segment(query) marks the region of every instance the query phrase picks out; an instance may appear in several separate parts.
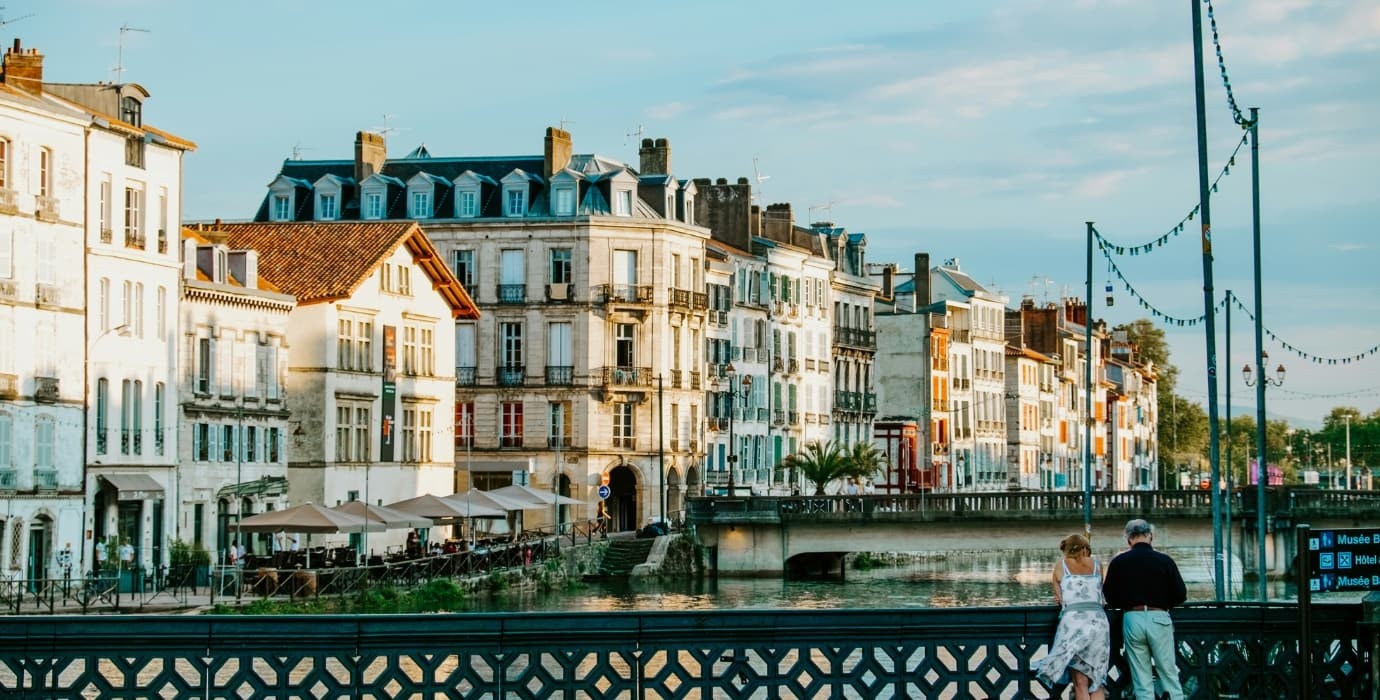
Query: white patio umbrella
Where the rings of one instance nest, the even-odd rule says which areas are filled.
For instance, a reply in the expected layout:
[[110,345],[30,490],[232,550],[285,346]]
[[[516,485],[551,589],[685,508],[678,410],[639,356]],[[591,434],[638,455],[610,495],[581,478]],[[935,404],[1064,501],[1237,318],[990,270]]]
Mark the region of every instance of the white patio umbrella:
[[240,521],[238,526],[240,530],[251,532],[275,532],[279,530],[307,534],[306,566],[310,568],[310,539],[312,533],[352,533],[368,531],[375,532],[385,530],[384,524],[369,522],[361,517],[338,511],[308,502],[282,510],[265,512],[248,517]]
[[385,529],[396,529],[429,528],[434,526],[434,522],[429,518],[396,510],[385,506],[365,504],[361,501],[350,501],[334,507],[330,510],[344,513],[366,519],[372,523],[383,525]]
[[537,489],[522,485],[512,484],[485,493],[494,496],[499,496],[532,504],[528,509],[545,506],[558,505],[591,505],[580,500],[558,494]]
[[430,494],[426,494],[390,504],[385,507],[438,521],[444,520],[452,521],[473,517],[505,517],[505,511],[489,506],[472,505],[467,509],[463,503],[458,504],[453,501]]

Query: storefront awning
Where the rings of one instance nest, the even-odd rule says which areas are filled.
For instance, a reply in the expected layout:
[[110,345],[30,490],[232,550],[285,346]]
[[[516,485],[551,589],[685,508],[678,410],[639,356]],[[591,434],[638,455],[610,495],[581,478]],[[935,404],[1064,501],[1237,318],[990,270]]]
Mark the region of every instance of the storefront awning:
[[281,496],[287,492],[288,481],[285,477],[273,476],[265,476],[258,479],[237,484],[229,484],[219,489],[217,497],[240,496]]
[[151,500],[162,499],[164,495],[163,487],[155,480],[146,474],[138,473],[109,473],[99,475],[99,479],[117,490],[119,500]]

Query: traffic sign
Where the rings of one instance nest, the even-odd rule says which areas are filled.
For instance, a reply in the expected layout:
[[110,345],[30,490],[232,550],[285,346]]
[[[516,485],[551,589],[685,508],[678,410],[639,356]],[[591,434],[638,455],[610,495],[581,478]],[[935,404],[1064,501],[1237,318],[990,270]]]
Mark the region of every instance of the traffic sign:
[[1306,560],[1309,592],[1319,593],[1330,592],[1380,590],[1380,528],[1351,528],[1351,529],[1317,530],[1308,533]]
[[610,475],[607,473],[601,473],[601,484],[604,486],[608,486],[610,482]]
[[604,484],[599,486],[597,491],[598,495],[601,500],[608,498],[611,493],[611,488],[606,484]]

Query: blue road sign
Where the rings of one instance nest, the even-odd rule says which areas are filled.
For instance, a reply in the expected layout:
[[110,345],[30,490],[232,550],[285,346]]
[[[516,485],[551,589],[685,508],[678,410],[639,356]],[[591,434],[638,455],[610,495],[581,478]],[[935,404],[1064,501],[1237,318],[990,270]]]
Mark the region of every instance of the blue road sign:
[[611,488],[607,485],[600,485],[597,492],[600,500],[607,499],[611,493]]

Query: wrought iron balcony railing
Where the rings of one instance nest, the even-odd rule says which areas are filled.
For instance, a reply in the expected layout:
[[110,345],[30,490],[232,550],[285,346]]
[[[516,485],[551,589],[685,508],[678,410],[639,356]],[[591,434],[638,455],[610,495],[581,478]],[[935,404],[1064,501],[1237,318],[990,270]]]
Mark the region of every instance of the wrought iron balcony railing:
[[521,365],[508,365],[497,368],[497,374],[496,378],[498,386],[522,386],[525,380],[525,367]]
[[472,366],[457,366],[455,369],[455,383],[457,387],[472,387],[476,385],[476,367]]
[[569,386],[574,384],[574,366],[552,366],[548,365],[545,369],[546,384],[549,386]]
[[501,284],[497,286],[497,298],[499,303],[504,304],[518,304],[525,303],[526,284]]

